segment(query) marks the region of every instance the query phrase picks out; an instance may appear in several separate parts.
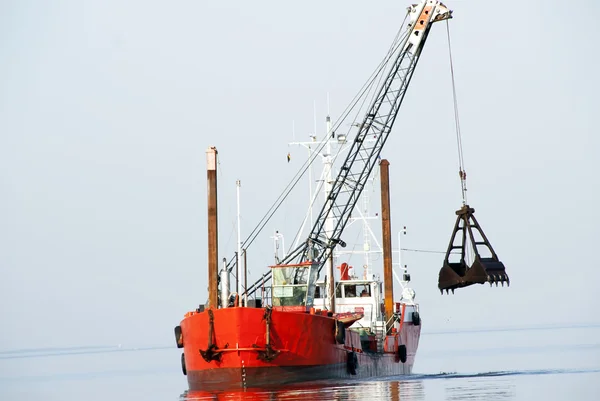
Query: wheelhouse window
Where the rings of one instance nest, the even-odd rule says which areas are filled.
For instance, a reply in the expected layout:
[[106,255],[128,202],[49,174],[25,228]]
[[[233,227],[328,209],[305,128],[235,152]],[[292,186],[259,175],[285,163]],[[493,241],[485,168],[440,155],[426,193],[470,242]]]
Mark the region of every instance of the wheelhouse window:
[[306,285],[308,277],[308,267],[300,266],[296,266],[292,267],[272,267],[273,279],[273,286],[296,285]]
[[357,285],[344,285],[344,297],[347,298],[352,298],[357,297],[356,290]]
[[272,302],[273,306],[301,306],[305,305],[305,301],[307,292],[306,286],[292,286],[278,287],[274,286],[273,291]]
[[[371,295],[371,289],[369,284],[346,284],[342,285],[344,294],[344,298],[368,297],[372,296]],[[339,285],[336,294],[337,297],[341,297],[341,289]]]
[[310,270],[310,266],[287,266],[283,267],[275,266],[272,267],[272,278],[273,282],[272,289],[272,302],[273,306],[302,306],[306,304],[306,300],[308,288],[308,281]]
[[357,285],[357,296],[364,297],[370,297],[371,295],[371,287],[369,284],[366,284],[362,285]]
[[327,290],[323,284],[318,284],[320,285],[315,286],[315,298],[327,298]]

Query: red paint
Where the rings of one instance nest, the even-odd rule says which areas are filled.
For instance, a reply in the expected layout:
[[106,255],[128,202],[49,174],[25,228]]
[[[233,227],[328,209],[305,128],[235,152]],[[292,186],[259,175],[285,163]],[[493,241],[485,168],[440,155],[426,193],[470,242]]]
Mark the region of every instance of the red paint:
[[[213,341],[221,355],[220,360],[206,361],[199,352],[207,350],[209,339],[209,311],[187,314],[181,323],[188,382],[191,390],[210,390],[226,388],[242,388],[332,378],[351,378],[406,374],[411,372],[421,327],[406,323],[400,333],[399,342],[407,345],[408,357],[406,363],[398,363],[395,352],[380,354],[363,352],[359,335],[355,332],[346,330],[346,344],[337,344],[335,340],[335,323],[336,317],[348,326],[361,317],[361,314],[347,314],[331,317],[303,312],[286,312],[273,310],[269,329],[270,345],[278,354],[271,362],[258,358],[267,345],[267,333],[264,309],[258,308],[232,307],[212,310],[214,315],[213,328]],[[358,365],[356,375],[351,375],[347,370],[348,347],[357,351]]]
[[352,267],[348,265],[348,264],[344,262],[340,266],[336,267],[340,270],[341,280],[350,280],[349,269]]

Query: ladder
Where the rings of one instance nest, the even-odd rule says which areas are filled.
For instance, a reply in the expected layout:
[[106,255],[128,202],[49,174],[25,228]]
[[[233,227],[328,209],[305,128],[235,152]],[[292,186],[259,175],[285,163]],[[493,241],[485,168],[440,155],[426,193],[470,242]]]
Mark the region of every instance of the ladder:
[[383,353],[384,351],[384,343],[386,336],[386,323],[383,321],[378,321],[374,322],[374,330],[377,343],[377,352],[379,353]]

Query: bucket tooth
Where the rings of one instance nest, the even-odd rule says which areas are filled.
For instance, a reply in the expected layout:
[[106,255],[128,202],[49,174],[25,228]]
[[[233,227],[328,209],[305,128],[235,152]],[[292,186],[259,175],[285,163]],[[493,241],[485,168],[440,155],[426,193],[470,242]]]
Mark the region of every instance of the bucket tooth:
[[[498,258],[487,238],[474,216],[474,209],[466,205],[456,212],[457,218],[443,265],[439,273],[438,288],[443,291],[453,290],[475,284],[483,284],[487,282],[492,286],[494,282],[497,288],[499,281],[504,287],[504,281],[509,286],[510,282],[503,263]],[[476,258],[469,267],[465,260],[467,252],[467,241],[471,242],[471,248],[474,252]],[[481,257],[478,247],[486,247],[492,257]],[[460,255],[460,262],[450,262],[451,255]],[[459,245],[455,245],[455,238],[460,231],[462,240]],[[483,241],[476,241],[472,230],[476,230]],[[461,254],[455,251],[459,249]]]
[[466,264],[458,263],[445,263],[439,272],[439,276],[438,287],[441,291],[446,290],[447,295],[451,289],[452,290],[470,285],[475,283],[468,281],[470,280],[466,277],[468,268]]

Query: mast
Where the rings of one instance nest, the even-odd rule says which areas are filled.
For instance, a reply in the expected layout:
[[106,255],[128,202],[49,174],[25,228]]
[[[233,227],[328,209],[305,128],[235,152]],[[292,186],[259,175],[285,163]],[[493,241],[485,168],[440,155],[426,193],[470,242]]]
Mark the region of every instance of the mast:
[[329,258],[328,270],[327,274],[329,278],[327,284],[327,288],[328,292],[327,296],[329,300],[329,310],[334,313],[336,312],[335,303],[335,279],[333,265],[333,253],[330,253]]
[[209,295],[208,301],[209,307],[218,308],[218,231],[217,208],[217,177],[216,173],[217,155],[217,149],[214,147],[209,147],[206,151],[207,164],[208,204],[208,277],[209,285],[208,289]]
[[361,216],[363,221],[363,234],[364,266],[363,279],[369,279],[371,275],[370,263],[371,239],[368,220],[369,208],[369,195],[367,190],[360,195],[363,197],[363,204],[364,216]]
[[390,202],[389,179],[389,163],[387,159],[383,159],[380,163],[381,206],[382,216],[382,231],[383,253],[384,280],[385,292],[384,296],[385,320],[388,321],[388,330],[392,328],[393,323],[390,319],[393,314],[393,282],[391,236],[391,219]]
[[[275,236],[271,237],[274,241],[274,256],[275,264],[279,264],[281,260],[285,258],[286,257],[285,248],[284,236],[276,230],[274,235]],[[280,246],[279,244],[280,240],[282,244],[281,247],[281,257],[280,259],[279,252]]]
[[[338,245],[347,246],[342,236],[372,171],[391,132],[433,23],[452,18],[452,11],[448,9],[438,0],[424,0],[409,7],[404,32],[395,39],[388,55],[384,61],[383,68],[378,70],[379,79],[371,81],[378,84],[359,128],[358,132],[334,181],[327,201],[321,209],[306,240],[287,255],[281,264],[288,264],[293,260],[300,262],[311,261],[318,275],[329,259],[330,255]],[[315,289],[314,284],[309,285],[306,306],[312,306],[312,295]],[[331,235],[327,235],[326,224],[331,215],[335,225]],[[252,291],[257,290],[259,282],[252,286]],[[367,138],[374,138],[374,143],[368,143]],[[271,279],[269,273],[266,278]]]
[[[327,138],[325,154],[323,158],[324,170],[323,174],[324,186],[324,197],[325,203],[330,202],[329,195],[331,192],[333,180],[332,175],[333,162],[330,139],[332,135],[332,128],[331,119],[328,110],[328,114],[326,118],[326,128]],[[328,278],[327,285],[328,286],[329,310],[335,313],[335,282],[333,262],[333,252],[327,260],[326,265]],[[325,231],[327,238],[331,238],[334,226],[333,216],[329,215],[325,223]]]
[[242,262],[242,251],[241,247],[242,245],[241,238],[240,215],[240,193],[241,181],[238,179],[236,182],[237,214],[237,276],[237,287],[236,289],[237,293],[241,295],[243,292],[243,286]]
[[[439,0],[424,0],[417,4],[412,5],[408,10],[408,22],[406,31],[387,59],[388,69],[386,74],[382,73],[378,88],[360,126],[359,131],[333,184],[328,201],[322,208],[305,243],[288,254],[285,263],[294,259],[301,261],[312,260],[320,271],[328,259],[329,254],[338,245],[344,247],[346,243],[341,237],[372,170],[378,160],[382,149],[391,132],[399,110],[421,54],[424,45],[433,23],[451,18],[451,12]],[[326,236],[325,225],[330,214],[334,218],[334,229],[332,235]],[[373,137],[376,143],[367,145],[365,138]]]

